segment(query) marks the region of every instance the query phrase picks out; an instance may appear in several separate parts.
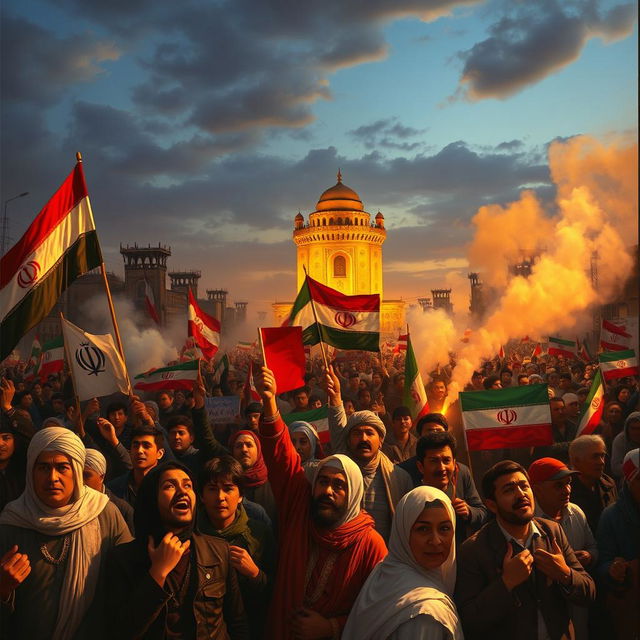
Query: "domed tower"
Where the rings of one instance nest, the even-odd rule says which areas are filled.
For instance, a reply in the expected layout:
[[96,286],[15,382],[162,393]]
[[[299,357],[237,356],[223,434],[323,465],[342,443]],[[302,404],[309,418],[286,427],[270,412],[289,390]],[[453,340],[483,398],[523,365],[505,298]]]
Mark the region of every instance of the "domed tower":
[[382,299],[383,290],[382,269],[382,246],[386,237],[383,215],[379,211],[372,226],[370,214],[366,211],[358,194],[342,182],[342,176],[339,170],[336,184],[322,193],[313,212],[309,214],[309,223],[305,227],[303,215],[298,214],[295,219],[293,239],[297,247],[297,285],[299,291],[305,276],[305,266],[310,276],[320,282],[349,295],[379,293]]

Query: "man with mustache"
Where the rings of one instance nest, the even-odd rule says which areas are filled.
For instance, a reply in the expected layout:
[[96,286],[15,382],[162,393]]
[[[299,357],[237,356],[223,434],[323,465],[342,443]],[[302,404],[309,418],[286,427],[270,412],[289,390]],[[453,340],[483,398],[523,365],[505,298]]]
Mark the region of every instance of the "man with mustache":
[[107,573],[108,610],[111,636],[118,638],[164,639],[168,638],[249,639],[249,632],[235,569],[231,566],[229,546],[224,540],[194,531],[196,503],[194,482],[188,468],[176,462],[167,462],[149,471],[140,485],[134,515],[136,539],[115,549],[111,555]]
[[307,479],[298,454],[291,441],[288,429],[280,417],[276,403],[276,381],[271,371],[264,366],[254,382],[263,400],[264,415],[260,428],[260,439],[278,509],[279,563],[265,637],[273,640],[339,638],[353,603],[372,569],[386,554],[385,543],[375,530],[373,519],[361,507],[363,492],[362,474],[356,464],[345,455],[333,455],[319,462],[311,484]]
[[595,587],[592,579],[578,560],[559,523],[534,516],[535,503],[527,472],[518,463],[504,459],[491,467],[482,478],[482,489],[487,507],[497,517],[464,542],[460,549],[455,599],[467,640],[490,637],[494,640],[537,640],[549,638],[567,640],[575,638],[570,604],[587,606],[595,600]]
[[380,418],[372,411],[356,411],[347,419],[341,399],[339,380],[331,365],[327,374],[327,388],[329,399],[329,425],[332,450],[349,456],[360,468],[364,482],[364,508],[373,517],[376,529],[386,542],[389,538],[395,506],[403,496],[413,488],[412,480],[407,472],[394,464],[381,449],[386,435],[386,427]]

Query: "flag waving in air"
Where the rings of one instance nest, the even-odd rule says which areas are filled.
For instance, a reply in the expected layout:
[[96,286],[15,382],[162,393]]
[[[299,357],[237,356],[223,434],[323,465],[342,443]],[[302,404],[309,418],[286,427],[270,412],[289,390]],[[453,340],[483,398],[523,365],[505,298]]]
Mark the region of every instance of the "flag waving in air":
[[584,404],[582,412],[575,437],[592,434],[600,422],[602,416],[604,405],[604,389],[602,377],[600,370],[598,369],[595,374],[588,394]]
[[624,326],[617,325],[603,318],[601,327],[600,342],[601,348],[606,351],[617,351],[630,349],[632,345],[632,335],[628,332]]
[[81,275],[101,265],[102,259],[81,162],[78,162],[71,173],[38,215],[18,242],[0,259],[0,361],[4,359],[26,333],[48,315],[63,291]]
[[623,351],[614,351],[601,353],[599,356],[600,367],[605,381],[625,377],[638,375],[640,371],[637,358],[634,350],[625,350]]
[[206,358],[210,358],[214,357],[219,348],[220,340],[220,322],[215,318],[207,314],[201,310],[190,289],[188,295],[189,308],[188,306],[188,335],[194,338],[195,342]]
[[65,347],[69,360],[69,365],[73,374],[73,379],[76,395],[80,401],[88,400],[92,398],[105,396],[119,391],[127,395],[131,393],[130,385],[124,362],[117,350],[111,334],[99,335],[90,334],[63,318],[62,325]]
[[406,334],[407,346],[405,364],[405,383],[403,397],[403,404],[410,409],[412,418],[416,420],[430,411],[425,389],[422,380],[409,334]]
[[553,356],[562,356],[567,359],[577,359],[577,345],[575,341],[566,340],[561,338],[548,336],[548,355]]
[[460,392],[460,401],[464,427],[469,450],[480,450],[543,446],[552,444],[551,418],[548,393],[546,384],[531,385],[484,391]]
[[38,372],[37,374],[41,380],[45,380],[50,375],[55,374],[63,370],[65,357],[64,352],[64,345],[62,336],[59,336],[43,345]]
[[146,277],[144,281],[145,287],[145,304],[148,313],[157,325],[161,324],[159,318],[155,304],[154,294],[151,286]]
[[303,330],[303,344],[314,345],[323,342],[339,349],[350,350],[379,351],[380,315],[380,294],[347,296],[306,276],[285,326],[301,326]]

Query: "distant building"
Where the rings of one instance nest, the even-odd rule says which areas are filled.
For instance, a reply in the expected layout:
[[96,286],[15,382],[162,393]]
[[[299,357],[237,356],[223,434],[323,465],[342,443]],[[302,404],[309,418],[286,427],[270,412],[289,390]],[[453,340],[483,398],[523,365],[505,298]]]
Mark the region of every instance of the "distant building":
[[[372,224],[370,214],[366,211],[358,194],[342,182],[342,176],[339,171],[337,184],[322,193],[313,212],[309,213],[309,221],[306,225],[304,217],[300,212],[295,216],[293,240],[297,248],[297,292],[304,281],[306,271],[314,279],[347,295],[379,293],[381,297],[381,332],[391,334],[398,334],[405,324],[405,304],[404,300],[383,300],[382,247],[387,234],[382,213],[378,212]],[[281,323],[289,314],[292,302],[277,302],[272,304],[277,324]]]

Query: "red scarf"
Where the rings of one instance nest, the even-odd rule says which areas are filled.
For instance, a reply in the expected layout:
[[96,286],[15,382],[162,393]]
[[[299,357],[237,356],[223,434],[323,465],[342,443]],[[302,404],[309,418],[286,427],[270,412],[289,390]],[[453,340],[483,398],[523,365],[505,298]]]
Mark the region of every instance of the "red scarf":
[[252,467],[244,471],[243,477],[244,481],[244,486],[249,488],[258,487],[265,484],[268,479],[268,471],[263,458],[261,444],[259,439],[255,433],[249,430],[241,430],[232,435],[229,439],[229,447],[232,452],[234,445],[238,437],[242,435],[246,435],[251,436],[255,443],[258,454],[257,460]]

